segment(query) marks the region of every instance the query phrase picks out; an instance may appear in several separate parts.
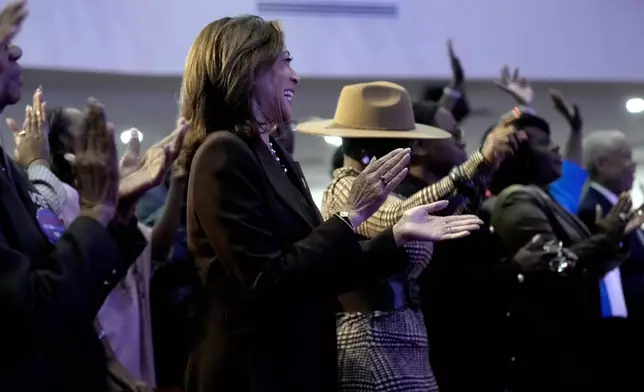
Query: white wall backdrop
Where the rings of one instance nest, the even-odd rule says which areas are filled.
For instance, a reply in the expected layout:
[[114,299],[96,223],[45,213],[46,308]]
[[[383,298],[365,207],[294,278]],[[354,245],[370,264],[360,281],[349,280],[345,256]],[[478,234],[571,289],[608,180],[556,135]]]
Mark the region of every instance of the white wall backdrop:
[[357,77],[439,78],[448,76],[450,66],[445,60],[445,40],[452,38],[471,78],[487,79],[496,77],[500,64],[506,63],[521,67],[534,79],[627,81],[644,80],[644,52],[637,49],[644,34],[644,3],[640,0],[623,0],[612,2],[601,0],[430,0],[238,0],[232,1],[186,0],[182,1],[158,0],[29,0],[30,15],[18,41],[25,49],[24,65],[31,68],[160,75],[179,75],[189,48],[201,28],[214,19],[246,13],[259,14],[272,19],[282,19],[289,47],[295,58],[294,64],[304,77]]

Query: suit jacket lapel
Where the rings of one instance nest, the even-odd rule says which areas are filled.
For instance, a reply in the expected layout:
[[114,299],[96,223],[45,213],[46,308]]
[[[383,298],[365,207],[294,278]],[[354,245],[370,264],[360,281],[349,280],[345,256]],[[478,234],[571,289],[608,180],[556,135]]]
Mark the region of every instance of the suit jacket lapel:
[[[314,214],[309,213],[310,208],[303,196],[295,187],[288,178],[280,164],[273,157],[269,150],[259,138],[251,143],[251,147],[258,158],[258,160],[265,172],[269,182],[283,202],[301,217],[306,222],[312,227],[316,227],[319,224],[313,220]],[[287,158],[286,162],[281,162],[289,170],[296,170],[293,164]]]
[[577,229],[585,237],[590,237],[591,233],[587,226],[576,215],[571,213],[566,209],[558,203],[554,203],[558,210],[557,216],[562,222],[566,222],[567,225]]

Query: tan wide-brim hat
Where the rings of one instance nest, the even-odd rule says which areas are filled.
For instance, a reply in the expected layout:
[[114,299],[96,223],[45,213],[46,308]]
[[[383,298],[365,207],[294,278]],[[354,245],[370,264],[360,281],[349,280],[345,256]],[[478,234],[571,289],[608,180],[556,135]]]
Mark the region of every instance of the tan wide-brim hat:
[[435,127],[415,123],[412,102],[409,94],[404,87],[391,82],[379,81],[344,86],[339,97],[335,114],[333,119],[309,121],[297,124],[296,128],[298,132],[322,136],[335,136],[345,138],[394,138],[417,139],[446,139],[452,137],[449,133]]

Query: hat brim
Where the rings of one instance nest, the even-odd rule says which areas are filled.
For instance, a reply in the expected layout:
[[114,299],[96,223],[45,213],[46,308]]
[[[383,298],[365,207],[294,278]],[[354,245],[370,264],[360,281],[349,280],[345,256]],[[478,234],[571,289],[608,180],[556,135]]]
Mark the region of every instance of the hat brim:
[[412,139],[447,139],[452,137],[451,134],[438,128],[421,124],[415,124],[415,129],[403,131],[345,128],[334,124],[332,120],[317,120],[303,122],[296,125],[296,131],[307,134],[322,136],[334,136],[344,138],[389,138]]

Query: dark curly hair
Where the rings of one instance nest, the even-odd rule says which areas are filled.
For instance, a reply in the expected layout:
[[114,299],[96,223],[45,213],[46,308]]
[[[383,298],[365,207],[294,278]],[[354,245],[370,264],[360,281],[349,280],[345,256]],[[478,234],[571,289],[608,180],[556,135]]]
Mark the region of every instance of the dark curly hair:
[[67,153],[74,154],[74,148],[75,138],[71,131],[72,121],[66,113],[64,107],[57,107],[47,111],[47,120],[49,127],[49,142],[51,158],[51,170],[60,180],[69,185],[73,186],[75,181],[75,174],[72,165],[63,157]]
[[244,137],[255,136],[252,124],[256,122],[252,110],[251,95],[255,79],[259,72],[271,66],[284,50],[284,37],[281,27],[277,21],[266,21],[258,16],[242,15],[243,16],[221,18],[207,25],[199,34],[192,45],[186,61],[183,77],[181,97],[181,113],[191,126],[185,138],[184,146],[177,163],[189,171],[194,155],[209,133],[222,130],[228,130]]

